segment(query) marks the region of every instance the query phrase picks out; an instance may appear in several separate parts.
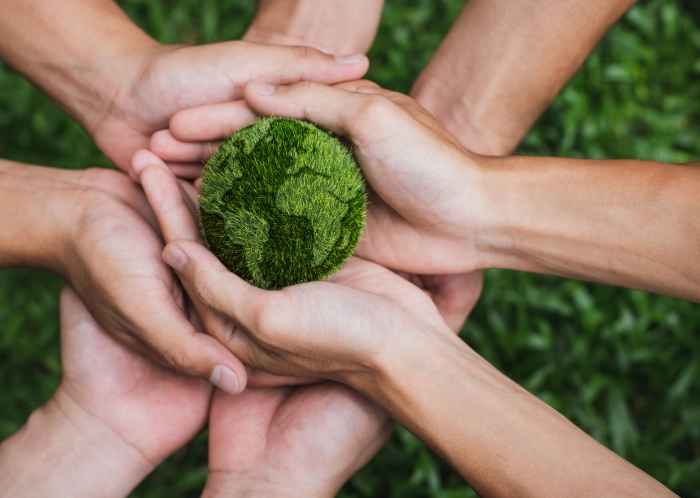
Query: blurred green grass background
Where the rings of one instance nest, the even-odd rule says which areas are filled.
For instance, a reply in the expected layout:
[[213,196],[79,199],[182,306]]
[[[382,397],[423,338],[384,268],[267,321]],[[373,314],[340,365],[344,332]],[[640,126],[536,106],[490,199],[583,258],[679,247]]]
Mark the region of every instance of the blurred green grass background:
[[[700,311],[696,304],[656,295],[550,277],[495,270],[487,272],[485,292],[461,336],[498,368],[564,414],[588,433],[683,496],[700,496]],[[525,139],[518,153],[575,157],[654,159],[668,161],[689,161],[700,157],[700,18],[696,4],[676,0],[648,0],[637,5],[614,28]],[[57,304],[60,279],[36,270],[5,270],[0,272],[0,439],[9,436],[23,424],[30,412],[48,399],[60,379]],[[109,164],[83,131],[12,70],[0,62],[0,157],[72,169]],[[465,2],[461,0],[388,0],[377,40],[370,53],[372,64],[369,77],[386,87],[407,92]],[[344,487],[339,496],[394,497],[410,496],[442,498],[474,496],[460,478],[412,436],[399,427],[386,447]],[[253,14],[255,2],[231,0],[123,0],[119,2],[138,25],[162,42],[205,43],[239,38]],[[206,434],[164,462],[134,493],[134,497],[198,496],[206,476]]]

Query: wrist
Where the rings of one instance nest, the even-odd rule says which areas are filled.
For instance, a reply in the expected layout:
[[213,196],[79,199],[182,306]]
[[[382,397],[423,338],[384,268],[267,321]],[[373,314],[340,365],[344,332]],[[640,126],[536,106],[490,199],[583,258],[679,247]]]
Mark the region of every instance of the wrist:
[[243,40],[258,43],[300,46],[308,46],[326,53],[341,55],[366,53],[374,40],[384,0],[356,0],[352,2],[336,0],[265,0],[259,2],[256,16],[243,37]]
[[77,173],[57,169],[16,163],[0,160],[0,205],[4,214],[0,227],[4,235],[0,243],[0,267],[34,267],[48,270],[65,277],[66,254],[68,235],[75,221],[76,203],[80,189],[73,185],[70,177]]
[[303,483],[290,481],[289,477],[283,478],[275,478],[268,476],[253,476],[210,470],[207,479],[202,498],[220,498],[234,496],[241,498],[294,498],[300,496],[311,498],[333,498],[344,483],[337,485],[321,481],[308,481]]
[[[518,145],[527,129],[512,129],[512,120],[504,126],[491,122],[495,116],[493,112],[486,112],[495,107],[482,97],[472,101],[463,96],[463,87],[454,87],[454,82],[450,81],[446,82],[433,75],[428,67],[417,79],[411,91],[411,96],[423,107],[452,135],[467,149],[475,153],[490,156],[502,156],[510,154]],[[446,74],[453,74],[448,70]],[[446,94],[452,98],[445,98]]]
[[68,494],[75,497],[108,496],[126,496],[153,468],[152,464],[103,425],[89,416],[61,393],[60,387],[48,403],[34,412],[25,425],[14,435],[2,444],[0,455],[0,488],[10,496],[46,496]]
[[476,262],[476,269],[500,268],[505,269],[519,269],[517,245],[519,234],[518,228],[517,197],[508,186],[518,189],[527,189],[526,184],[520,185],[512,182],[511,177],[509,157],[478,156],[475,161],[470,181],[477,185],[478,193],[474,195],[474,202],[470,202],[466,210],[462,215],[464,220],[474,219],[475,212],[478,220],[474,222],[474,246]]

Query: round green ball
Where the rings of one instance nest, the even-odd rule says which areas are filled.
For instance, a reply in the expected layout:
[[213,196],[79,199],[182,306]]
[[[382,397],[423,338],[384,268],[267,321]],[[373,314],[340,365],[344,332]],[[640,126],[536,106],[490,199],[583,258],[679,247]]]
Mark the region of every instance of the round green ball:
[[265,289],[280,289],[287,286],[326,278],[340,268],[351,255],[364,227],[366,212],[366,191],[363,177],[351,153],[333,134],[305,121],[282,118],[265,118],[235,133],[220,146],[207,164],[203,173],[199,200],[201,224],[208,247],[228,269],[255,286]]

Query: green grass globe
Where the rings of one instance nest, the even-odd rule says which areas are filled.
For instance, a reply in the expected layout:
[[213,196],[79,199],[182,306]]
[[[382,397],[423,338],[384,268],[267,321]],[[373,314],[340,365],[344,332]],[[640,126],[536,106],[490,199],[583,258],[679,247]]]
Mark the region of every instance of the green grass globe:
[[207,164],[203,173],[199,200],[201,225],[209,248],[229,270],[256,286],[265,289],[280,289],[287,286],[326,278],[340,268],[352,254],[364,227],[366,212],[366,191],[363,177],[351,153],[334,135],[306,121],[282,118],[265,118],[235,133],[220,146]]

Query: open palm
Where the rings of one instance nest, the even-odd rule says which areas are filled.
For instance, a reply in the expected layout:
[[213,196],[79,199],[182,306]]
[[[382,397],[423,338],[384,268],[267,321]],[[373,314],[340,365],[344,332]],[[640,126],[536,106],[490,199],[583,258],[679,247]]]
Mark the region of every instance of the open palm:
[[156,465],[174,451],[194,437],[203,427],[206,422],[212,387],[206,382],[182,376],[161,367],[111,338],[90,315],[72,288],[66,286],[61,297],[61,352],[64,375],[54,399],[59,403],[69,403],[95,419],[146,458],[149,464]]
[[215,393],[211,408],[209,448],[209,473],[203,497],[230,496],[239,493],[256,493],[261,496],[333,496],[347,479],[368,462],[390,436],[392,423],[384,412],[355,391],[340,384],[326,382],[315,386],[296,388],[250,389],[237,396],[231,396],[219,391]]

